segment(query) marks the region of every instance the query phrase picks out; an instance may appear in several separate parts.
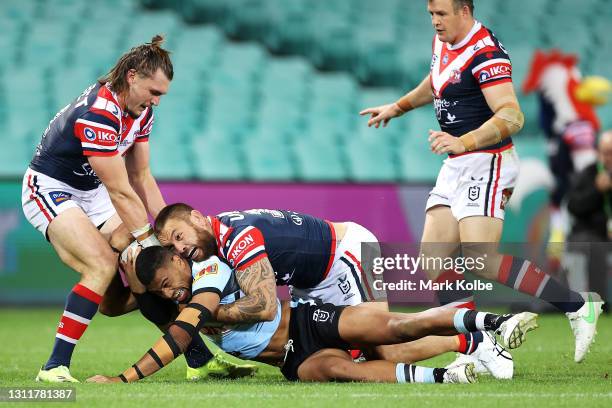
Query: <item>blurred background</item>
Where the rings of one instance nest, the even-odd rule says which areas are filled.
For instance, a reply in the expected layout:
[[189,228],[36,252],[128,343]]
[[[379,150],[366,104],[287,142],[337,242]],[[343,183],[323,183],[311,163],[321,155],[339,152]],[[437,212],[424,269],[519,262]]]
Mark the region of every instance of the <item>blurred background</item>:
[[[56,113],[113,66],[119,56],[133,46],[150,40],[155,33],[166,34],[166,47],[172,51],[175,75],[169,94],[161,99],[151,139],[152,167],[168,202],[186,201],[206,213],[252,208],[289,208],[337,221],[354,220],[371,229],[381,241],[415,243],[421,236],[427,193],[434,183],[442,160],[428,151],[427,130],[438,128],[433,109],[423,108],[392,122],[387,129],[369,129],[357,112],[366,107],[392,102],[419,83],[429,70],[433,32],[425,0],[165,0],[0,0],[0,173],[0,304],[61,303],[78,276],[63,266],[46,241],[23,217],[20,202],[21,179],[44,129]],[[527,121],[523,130],[514,140],[529,178],[547,169],[546,139],[538,124],[538,96],[520,93],[535,50],[556,48],[579,57],[578,68],[585,74],[612,78],[612,36],[608,35],[612,17],[612,0],[475,0],[475,17],[494,31],[512,57],[514,82]],[[541,183],[524,182],[506,215],[504,242],[528,242],[543,248],[548,240],[548,180]],[[612,129],[612,104],[597,108],[601,129]],[[602,274],[609,273],[607,265],[602,265]]]

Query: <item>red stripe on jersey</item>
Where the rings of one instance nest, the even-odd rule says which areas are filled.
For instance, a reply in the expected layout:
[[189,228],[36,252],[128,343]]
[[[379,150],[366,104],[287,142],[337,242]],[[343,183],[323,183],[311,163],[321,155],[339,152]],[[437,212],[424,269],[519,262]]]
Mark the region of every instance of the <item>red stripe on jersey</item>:
[[143,142],[147,142],[149,141],[149,137],[147,136],[143,136],[145,137],[137,137],[135,140],[136,143]]
[[331,240],[330,257],[323,276],[322,281],[326,278],[330,271],[335,258],[336,246],[337,246],[335,229],[334,228],[332,223],[326,220],[325,221],[330,228],[331,236]]
[[258,252],[252,252],[260,247],[265,253],[265,242],[262,234],[260,230],[254,227],[248,227],[243,230],[238,232],[237,236],[233,238],[226,253],[226,257],[232,266],[239,266],[243,260],[249,258]]
[[42,204],[37,196],[33,185],[31,181],[32,176],[31,173],[28,177],[28,183],[27,181],[28,186],[31,190],[30,199],[33,199],[43,214],[47,219],[50,223],[53,219],[49,214]]
[[103,296],[100,295],[96,293],[90,289],[80,284],[78,284],[74,286],[72,291],[79,295],[80,296],[97,304],[100,304],[101,301]]
[[494,218],[495,212],[495,200],[499,182],[500,176],[501,165],[502,159],[502,155],[498,153],[497,167],[496,174],[493,191],[491,199],[491,205],[490,216]]
[[497,85],[505,83],[512,83],[512,78],[500,78],[502,79],[497,79],[480,85],[480,88],[483,89]]
[[103,152],[94,150],[89,150],[83,149],[83,155],[86,156],[92,156],[107,157],[111,157],[117,155],[119,152],[116,150],[107,152]]
[[92,108],[89,109],[90,112],[103,116],[108,119],[111,120],[118,125],[120,124],[118,118],[108,111],[92,107]]
[[533,264],[530,264],[519,285],[519,291],[529,294],[533,296],[536,294],[539,287],[546,275]]
[[242,264],[236,267],[237,270],[243,270],[254,264],[256,262],[268,257],[266,252],[261,253],[255,257],[246,261]]
[[70,318],[66,316],[62,316],[59,327],[56,333],[58,333],[71,338],[75,340],[79,340],[82,336],[86,329],[87,329],[88,325],[77,321]]
[[118,138],[117,132],[113,129],[106,125],[98,125],[94,122],[86,123],[76,121],[74,127],[74,135],[83,143],[88,143],[105,147],[113,146],[117,146]]
[[[487,52],[497,51],[497,48],[493,46],[487,46],[476,53],[469,59],[467,60],[463,66],[458,69],[463,73],[463,70],[470,65],[475,58],[480,55]],[[438,94],[442,95],[447,86],[451,84],[450,79],[450,78],[442,85]]]
[[508,255],[503,255],[502,260],[498,273],[498,281],[501,283],[506,284],[508,280],[513,260],[513,257]]
[[348,251],[345,251],[345,253],[357,266],[359,270],[362,277],[361,282],[362,280],[362,286],[366,288],[368,292],[370,299],[374,299],[374,296],[366,278],[365,273],[362,267],[361,263],[353,254]]

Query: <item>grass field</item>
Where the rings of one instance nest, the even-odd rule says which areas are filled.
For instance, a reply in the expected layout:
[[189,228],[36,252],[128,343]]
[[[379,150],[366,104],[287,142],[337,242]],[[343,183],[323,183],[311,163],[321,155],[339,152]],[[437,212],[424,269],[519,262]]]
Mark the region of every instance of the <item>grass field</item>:
[[[561,406],[612,407],[612,318],[605,316],[600,321],[598,337],[585,363],[573,364],[573,338],[565,317],[560,315],[542,315],[539,328],[522,348],[515,352],[515,380],[505,383],[482,376],[478,384],[467,385],[363,384],[296,384],[285,382],[277,369],[263,366],[255,378],[244,380],[211,380],[192,384],[185,381],[185,362],[182,357],[153,377],[136,384],[76,384],[77,406],[112,408],[128,406],[152,407],[227,406],[301,407],[306,406],[360,407],[406,406],[415,407],[452,405],[475,406],[557,407]],[[56,324],[60,313],[58,309],[0,309],[0,387],[33,387],[37,385],[33,380],[38,369],[50,352]],[[136,313],[118,318],[97,316],[77,347],[72,363],[72,374],[82,380],[94,374],[116,375],[137,360],[158,337],[158,332]],[[451,354],[424,363],[430,366],[442,365],[452,360]],[[72,403],[57,404],[53,406],[76,406]],[[22,407],[34,404],[18,403]]]

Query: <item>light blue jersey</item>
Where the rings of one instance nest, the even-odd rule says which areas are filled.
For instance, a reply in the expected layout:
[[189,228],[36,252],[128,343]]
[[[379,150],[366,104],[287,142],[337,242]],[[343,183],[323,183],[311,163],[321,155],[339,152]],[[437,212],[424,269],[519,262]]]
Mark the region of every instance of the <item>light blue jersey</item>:
[[[258,355],[266,348],[279,325],[281,318],[281,308],[280,303],[277,299],[278,308],[274,321],[225,326],[221,334],[209,336],[224,352],[230,353],[244,359],[252,359]],[[226,264],[220,261],[218,257],[214,256],[204,261],[192,263],[192,296],[205,292],[213,292],[219,294],[221,304],[226,304],[234,302],[244,295],[237,284],[233,270]]]

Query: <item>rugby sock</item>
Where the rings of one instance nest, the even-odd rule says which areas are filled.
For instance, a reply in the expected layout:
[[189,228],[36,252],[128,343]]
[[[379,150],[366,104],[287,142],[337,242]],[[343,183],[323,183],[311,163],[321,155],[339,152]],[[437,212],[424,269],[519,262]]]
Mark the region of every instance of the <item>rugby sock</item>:
[[453,288],[438,290],[437,293],[438,299],[441,306],[449,307],[475,309],[473,292],[468,290],[464,290],[456,287],[458,282],[464,281],[465,279],[464,275],[451,270],[447,270],[440,275],[435,281],[436,283],[443,284],[447,284]]
[[[396,378],[398,383],[428,383],[443,382],[443,375],[446,370],[444,369],[437,369],[418,366],[410,364],[398,363],[396,366]],[[442,370],[442,374],[440,376],[440,370]]]
[[460,333],[469,333],[481,331],[493,331],[498,329],[502,323],[514,316],[510,314],[500,315],[472,310],[466,309],[458,309],[454,316],[454,328]]
[[511,287],[521,292],[541,299],[553,305],[563,312],[574,312],[581,308],[585,302],[582,296],[577,292],[573,291],[559,283],[548,274],[544,272],[535,265],[529,261],[524,259],[507,255],[504,255],[498,273],[498,281],[506,286]]
[[199,334],[196,334],[193,338],[191,342],[185,352],[185,358],[189,367],[194,368],[199,368],[205,365],[213,358],[213,354],[212,354]]
[[91,320],[98,310],[98,306],[102,299],[102,296],[94,292],[81,284],[76,284],[67,297],[65,308],[57,330],[56,337],[52,353],[43,369],[48,370],[63,365],[69,368],[72,354],[77,343],[87,328]]
[[458,352],[469,355],[475,352],[478,346],[483,340],[484,336],[483,337],[483,332],[479,331],[478,332],[464,333],[457,335],[459,342],[459,347]]

